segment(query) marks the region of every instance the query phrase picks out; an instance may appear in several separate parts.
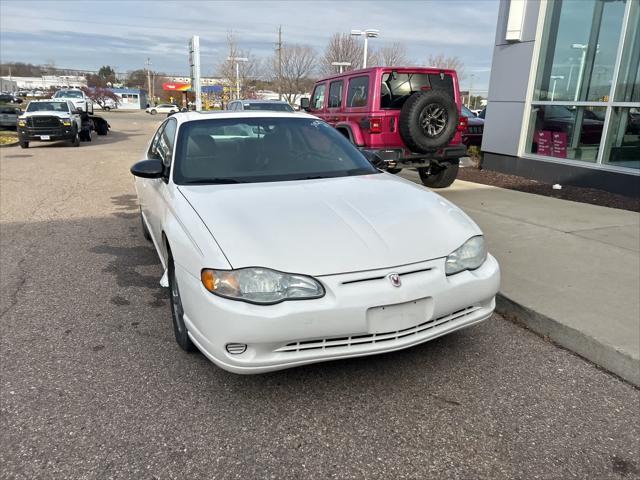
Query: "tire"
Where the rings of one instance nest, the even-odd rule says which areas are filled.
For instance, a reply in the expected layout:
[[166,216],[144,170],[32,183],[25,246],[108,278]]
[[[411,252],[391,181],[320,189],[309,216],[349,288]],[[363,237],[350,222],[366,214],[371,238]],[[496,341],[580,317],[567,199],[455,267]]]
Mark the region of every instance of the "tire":
[[458,110],[454,99],[446,91],[436,89],[423,92],[416,92],[405,102],[401,110],[398,125],[400,135],[406,145],[411,151],[421,153],[428,153],[433,150],[447,145],[452,140],[456,133],[458,124]]
[[153,109],[150,111],[151,116],[152,115],[156,115],[158,113],[157,110]]
[[103,136],[108,134],[108,125],[106,122],[100,121],[101,122],[97,122],[95,127],[96,131],[96,132],[99,136]]
[[78,133],[76,131],[75,135],[71,141],[71,146],[74,147],[79,147],[80,143],[80,138]]
[[106,106],[104,108],[103,106],[103,110],[106,112],[109,112],[110,111],[110,107]]
[[456,179],[459,168],[459,161],[455,161],[444,166],[437,167],[433,172],[434,167],[424,168],[419,168],[418,171],[421,180],[424,185],[430,188],[445,188],[450,186]]
[[84,129],[80,131],[79,136],[80,140],[86,142],[90,142],[91,140],[91,134],[90,130],[86,129]]
[[169,266],[168,270],[169,284],[169,292],[171,308],[175,339],[179,346],[186,352],[192,352],[196,351],[196,347],[191,340],[188,335],[187,329],[183,319],[184,312],[175,273],[175,266],[172,258],[169,255]]
[[142,229],[143,236],[147,241],[151,242],[152,238],[148,229],[143,219],[141,209],[140,210],[140,218]]
[[20,147],[24,149],[29,148],[29,142],[27,141],[20,141]]

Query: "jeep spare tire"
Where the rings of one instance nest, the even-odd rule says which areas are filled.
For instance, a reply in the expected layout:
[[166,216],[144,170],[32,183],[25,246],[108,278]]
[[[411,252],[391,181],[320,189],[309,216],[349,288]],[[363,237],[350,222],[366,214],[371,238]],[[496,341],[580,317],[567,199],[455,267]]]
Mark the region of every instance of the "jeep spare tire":
[[427,153],[433,150],[448,145],[456,133],[458,122],[458,110],[454,99],[445,91],[436,89],[422,92],[416,92],[407,99],[401,110],[399,120],[399,132],[405,144],[411,151],[419,153]]

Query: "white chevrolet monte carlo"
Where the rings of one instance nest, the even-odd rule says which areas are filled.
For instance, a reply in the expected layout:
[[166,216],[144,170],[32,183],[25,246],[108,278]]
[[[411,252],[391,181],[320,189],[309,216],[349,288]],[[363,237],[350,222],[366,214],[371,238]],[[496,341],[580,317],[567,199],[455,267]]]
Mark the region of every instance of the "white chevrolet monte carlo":
[[493,313],[500,276],[497,261],[488,253],[481,230],[465,213],[443,198],[421,186],[377,169],[344,136],[316,117],[304,114],[247,111],[228,113],[178,113],[163,122],[151,141],[144,159],[131,167],[139,199],[144,235],[154,243],[165,271],[160,283],[169,287],[175,338],[184,351],[199,349],[220,368],[237,373],[261,373],[317,362],[389,352],[413,346],[485,320]]

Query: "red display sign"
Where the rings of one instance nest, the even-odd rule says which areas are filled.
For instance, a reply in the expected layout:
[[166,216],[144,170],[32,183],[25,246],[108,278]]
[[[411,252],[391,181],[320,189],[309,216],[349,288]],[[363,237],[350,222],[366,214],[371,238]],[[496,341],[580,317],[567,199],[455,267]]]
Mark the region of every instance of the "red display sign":
[[537,154],[547,156],[552,156],[552,132],[543,130],[542,131],[538,131],[536,136],[537,142]]
[[567,158],[567,132],[552,132],[552,156],[560,158]]

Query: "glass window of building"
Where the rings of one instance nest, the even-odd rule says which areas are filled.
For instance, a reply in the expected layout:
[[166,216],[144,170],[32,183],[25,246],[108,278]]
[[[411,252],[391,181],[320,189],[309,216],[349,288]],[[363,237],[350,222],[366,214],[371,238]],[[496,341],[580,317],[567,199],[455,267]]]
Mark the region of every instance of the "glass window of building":
[[601,166],[640,169],[640,2],[636,0],[557,0],[547,3],[533,94],[529,115],[526,143],[526,153],[556,159],[576,160]]

